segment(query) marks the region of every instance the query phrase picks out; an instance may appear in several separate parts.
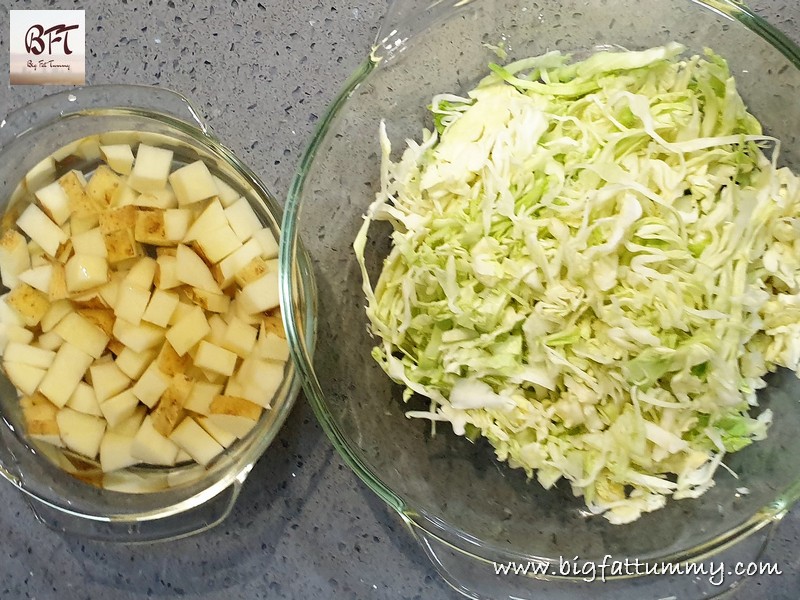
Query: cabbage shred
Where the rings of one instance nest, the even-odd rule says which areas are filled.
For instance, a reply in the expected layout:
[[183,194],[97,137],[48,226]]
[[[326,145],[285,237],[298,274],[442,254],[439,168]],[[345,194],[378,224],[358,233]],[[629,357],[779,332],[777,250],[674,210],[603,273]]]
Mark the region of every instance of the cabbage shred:
[[[667,498],[698,497],[711,487],[723,457],[765,437],[772,414],[758,408],[757,395],[766,374],[780,365],[798,371],[800,355],[800,179],[777,164],[780,146],[746,109],[725,61],[713,52],[682,59],[683,46],[672,44],[639,52],[600,52],[578,63],[557,52],[497,67],[465,96],[439,95],[432,100],[433,130],[423,130],[420,142],[411,141],[395,162],[384,124],[379,128],[382,153],[381,187],[354,245],[362,269],[370,328],[378,340],[372,356],[392,379],[405,387],[405,400],[417,393],[430,399],[429,409],[409,411],[408,416],[450,423],[456,434],[489,439],[499,460],[521,468],[547,488],[565,479],[592,513],[601,513],[612,523],[626,523],[663,506]],[[392,247],[373,290],[363,259],[369,225],[378,219],[392,223]]]

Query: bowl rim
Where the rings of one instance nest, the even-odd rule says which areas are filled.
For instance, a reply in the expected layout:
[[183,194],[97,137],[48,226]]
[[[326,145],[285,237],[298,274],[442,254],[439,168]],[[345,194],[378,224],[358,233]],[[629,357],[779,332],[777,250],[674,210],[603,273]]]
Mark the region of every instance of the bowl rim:
[[[371,491],[397,512],[400,517],[412,530],[416,529],[462,554],[490,565],[499,561],[558,561],[554,558],[536,556],[499,547],[481,540],[429,511],[417,509],[407,503],[402,495],[385,484],[380,475],[361,459],[327,407],[325,393],[313,365],[313,350],[306,344],[301,323],[313,320],[313,313],[297,314],[290,309],[284,316],[291,353],[303,380],[304,392],[321,426],[341,457]],[[301,251],[297,222],[306,178],[317,155],[323,147],[328,131],[348,100],[374,71],[391,63],[402,51],[409,35],[401,22],[381,25],[374,44],[366,58],[349,77],[318,123],[297,166],[285,201],[279,257],[281,273],[287,273]],[[643,559],[646,564],[689,562],[699,561],[722,552],[782,518],[800,498],[800,479],[780,493],[778,497],[736,526],[693,547]],[[779,30],[754,12],[740,0],[685,0],[736,22],[765,40],[800,70],[800,47]],[[442,12],[480,4],[481,0],[468,0],[459,2],[433,2],[426,10],[432,13],[427,26],[441,20]],[[290,300],[301,292],[291,277],[281,279],[280,292],[283,304],[292,307]],[[547,575],[549,580],[580,581],[580,577]],[[608,581],[637,576],[607,576]],[[381,37],[383,29],[390,31],[388,37]]]

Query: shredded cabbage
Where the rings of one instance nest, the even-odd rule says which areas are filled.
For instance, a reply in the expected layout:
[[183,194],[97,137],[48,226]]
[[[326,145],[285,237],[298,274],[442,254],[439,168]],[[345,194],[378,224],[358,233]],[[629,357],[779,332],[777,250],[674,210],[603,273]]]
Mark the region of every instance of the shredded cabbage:
[[[777,163],[780,146],[747,111],[725,61],[713,52],[682,59],[683,46],[672,44],[639,52],[600,52],[578,63],[557,52],[498,66],[464,97],[445,93],[432,99],[433,125],[394,162],[384,123],[379,127],[382,156],[381,188],[353,245],[362,269],[370,331],[379,339],[372,356],[393,380],[405,387],[405,400],[417,393],[430,399],[429,410],[408,411],[408,416],[450,423],[456,434],[489,439],[498,459],[526,471],[547,489],[565,479],[591,512],[622,524],[663,506],[667,498],[698,497],[711,487],[723,457],[765,437],[772,417],[769,409],[758,411],[756,391],[765,386],[764,375],[779,366],[800,370],[800,179]],[[364,252],[370,223],[381,219],[392,223],[392,247],[373,290],[365,264]]]

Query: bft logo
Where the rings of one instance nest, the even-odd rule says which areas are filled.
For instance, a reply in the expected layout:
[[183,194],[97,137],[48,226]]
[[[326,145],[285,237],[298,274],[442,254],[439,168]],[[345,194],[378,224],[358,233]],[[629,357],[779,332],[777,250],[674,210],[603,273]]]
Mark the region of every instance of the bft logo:
[[60,44],[63,54],[70,55],[73,53],[68,44],[68,35],[71,30],[80,29],[79,25],[58,24],[45,30],[42,25],[37,24],[30,27],[27,32],[25,38],[25,45],[27,52],[39,56],[47,50],[47,55],[53,55],[53,44]]
[[46,84],[81,85],[85,83],[85,15],[83,10],[10,10],[10,81],[11,85],[22,84]]

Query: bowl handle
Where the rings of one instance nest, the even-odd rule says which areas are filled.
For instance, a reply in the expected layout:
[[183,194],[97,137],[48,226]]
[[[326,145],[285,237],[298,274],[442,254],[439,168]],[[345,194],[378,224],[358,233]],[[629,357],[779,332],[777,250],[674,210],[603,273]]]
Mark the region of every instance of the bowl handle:
[[[577,598],[592,598],[598,600],[617,600],[622,597],[630,597],[633,589],[638,600],[657,600],[671,598],[683,600],[715,598],[745,584],[747,580],[746,576],[736,574],[736,565],[755,565],[765,548],[776,526],[776,520],[745,539],[715,555],[696,562],[694,566],[681,563],[663,568],[681,568],[680,572],[647,575],[642,564],[639,577],[619,579],[611,577],[613,560],[609,557],[603,562],[581,562],[576,577],[574,570],[580,557],[563,557],[548,561],[491,562],[461,550],[405,515],[401,515],[427,556],[446,583],[465,597],[477,600],[573,600]],[[618,568],[623,568],[623,562],[617,562]],[[560,574],[572,575],[569,580]],[[686,572],[686,568],[699,570]]]
[[193,508],[158,518],[133,521],[124,518],[105,520],[72,513],[28,496],[28,503],[37,520],[60,534],[75,535],[100,541],[133,544],[176,540],[209,530],[223,521],[230,513],[240,493],[244,478],[242,476],[215,496]]
[[0,120],[0,147],[3,147],[24,131],[38,123],[45,123],[73,113],[116,107],[145,110],[170,116],[198,128],[207,135],[214,137],[208,126],[190,100],[181,94],[168,89],[142,85],[110,84],[77,88],[49,95],[13,111]]

